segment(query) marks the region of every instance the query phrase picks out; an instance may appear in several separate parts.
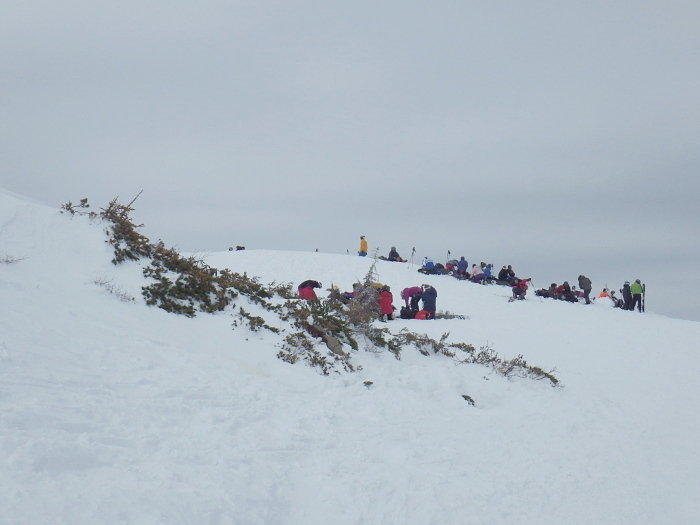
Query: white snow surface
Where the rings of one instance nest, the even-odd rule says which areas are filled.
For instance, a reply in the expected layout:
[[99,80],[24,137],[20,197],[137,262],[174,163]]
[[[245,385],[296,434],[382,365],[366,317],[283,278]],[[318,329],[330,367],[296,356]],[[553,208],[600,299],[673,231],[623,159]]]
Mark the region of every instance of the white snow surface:
[[[282,335],[233,326],[232,310],[188,318],[147,306],[141,294],[143,262],[114,263],[102,220],[67,214],[0,189],[0,389],[0,524],[583,524],[700,524],[699,369],[700,323],[613,309],[606,299],[589,306],[538,299],[531,288],[525,301],[507,302],[510,290],[417,273],[415,265],[378,261],[379,281],[391,286],[398,308],[401,288],[428,282],[438,290],[438,309],[468,316],[466,320],[394,320],[385,325],[395,332],[404,327],[437,337],[449,331],[450,341],[492,346],[505,359],[522,354],[529,364],[555,370],[563,386],[555,388],[545,381],[500,377],[484,366],[459,364],[444,355],[424,356],[414,349],[404,348],[399,361],[389,352],[352,351],[352,362],[363,370],[326,376],[300,362],[292,366],[276,358]],[[315,280],[347,290],[368,271],[372,259],[328,254],[273,251],[235,251],[205,255],[210,265],[260,277],[263,283]],[[236,304],[265,317],[266,313],[240,297]],[[474,407],[461,396],[474,398]]]

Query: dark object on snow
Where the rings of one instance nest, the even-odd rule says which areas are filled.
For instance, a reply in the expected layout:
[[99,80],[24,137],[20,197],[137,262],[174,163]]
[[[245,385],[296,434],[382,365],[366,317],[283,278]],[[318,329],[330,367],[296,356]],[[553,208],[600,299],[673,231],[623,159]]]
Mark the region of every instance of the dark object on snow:
[[405,307],[405,306],[401,308],[400,313],[400,318],[403,319],[415,319],[418,310],[411,309],[410,307]]

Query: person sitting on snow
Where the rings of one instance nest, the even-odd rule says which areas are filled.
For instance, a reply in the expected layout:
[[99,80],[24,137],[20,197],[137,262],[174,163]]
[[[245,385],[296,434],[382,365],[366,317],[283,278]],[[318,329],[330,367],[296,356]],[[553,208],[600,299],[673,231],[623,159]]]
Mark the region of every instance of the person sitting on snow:
[[503,266],[499,272],[498,277],[499,284],[503,283],[503,284],[507,283],[511,285],[516,285],[517,279],[511,265],[506,265],[508,266]]
[[565,301],[572,302],[577,302],[577,298],[573,293],[569,284],[566,280],[564,283],[556,288],[557,298]]
[[465,259],[463,255],[458,262],[457,265],[457,274],[460,279],[464,279],[468,278],[468,263],[466,259]]
[[484,274],[484,279],[485,281],[490,283],[492,279],[492,274],[493,264],[481,262],[481,269],[483,270]]
[[389,251],[388,261],[397,262],[406,262],[400,256],[397,251],[395,247],[392,246],[390,252]]
[[478,266],[475,264],[473,264],[472,267],[471,277],[470,280],[475,283],[482,283],[485,277],[484,271]]

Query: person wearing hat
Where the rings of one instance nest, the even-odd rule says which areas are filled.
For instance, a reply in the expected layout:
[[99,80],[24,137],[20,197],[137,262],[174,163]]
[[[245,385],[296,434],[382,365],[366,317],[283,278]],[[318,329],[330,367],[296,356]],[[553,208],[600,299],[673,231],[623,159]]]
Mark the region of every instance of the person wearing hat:
[[579,275],[578,278],[579,287],[583,290],[586,304],[591,304],[590,297],[590,293],[592,289],[592,285],[591,280],[583,275]]
[[642,313],[642,299],[643,287],[641,283],[640,279],[636,279],[634,283],[632,283],[630,287],[630,291],[632,295],[632,302],[629,310],[634,310],[636,305],[639,312]]
[[506,266],[502,266],[504,267],[499,271],[498,278],[499,281],[507,282],[511,286],[517,283],[517,279],[515,273],[510,264]]
[[623,299],[623,310],[632,310],[632,300],[633,300],[629,281],[625,281],[623,287],[620,291],[622,295]]
[[379,297],[379,305],[382,316],[382,321],[392,320],[394,319],[393,314],[394,309],[393,302],[393,296],[388,285],[384,285],[381,289]]
[[400,256],[398,252],[394,246],[392,246],[390,251],[389,253],[388,260],[394,262],[405,262]]
[[423,290],[421,298],[423,303],[423,310],[428,312],[426,319],[435,319],[436,308],[436,304],[437,292],[435,288],[427,284],[423,284],[422,287]]
[[364,235],[363,235],[361,236],[360,237],[360,247],[358,253],[359,256],[364,257],[366,256],[368,251],[368,247],[367,242]]
[[314,288],[321,288],[322,284],[319,282],[314,280],[307,280],[298,285],[298,297],[303,300],[314,301],[318,299],[315,293]]

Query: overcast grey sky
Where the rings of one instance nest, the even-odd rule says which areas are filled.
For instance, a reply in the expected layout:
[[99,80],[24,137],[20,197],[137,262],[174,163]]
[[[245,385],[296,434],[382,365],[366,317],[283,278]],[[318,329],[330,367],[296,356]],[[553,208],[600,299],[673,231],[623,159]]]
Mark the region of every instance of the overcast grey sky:
[[392,244],[403,254],[444,261],[447,250],[470,261],[509,264],[539,287],[588,274],[597,294],[606,283],[618,290],[625,280],[645,280],[649,311],[700,321],[700,301],[693,278],[698,271],[700,211],[700,2],[694,1],[396,1],[167,1],[113,2],[36,0],[0,4],[0,179],[2,187],[56,206],[85,197],[97,208],[116,196],[127,202],[143,189],[135,215],[147,236],[186,251],[220,251],[239,244],[254,248],[356,253],[361,233],[385,255]]

